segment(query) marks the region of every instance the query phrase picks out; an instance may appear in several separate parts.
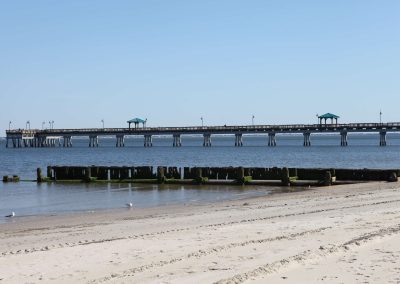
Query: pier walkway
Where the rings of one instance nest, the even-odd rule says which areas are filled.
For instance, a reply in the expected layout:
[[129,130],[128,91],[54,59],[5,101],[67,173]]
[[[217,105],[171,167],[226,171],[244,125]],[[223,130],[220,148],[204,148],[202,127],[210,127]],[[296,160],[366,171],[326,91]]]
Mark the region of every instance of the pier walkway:
[[140,136],[144,137],[144,147],[153,147],[153,142],[152,137],[159,135],[168,135],[173,137],[172,147],[182,147],[182,136],[187,135],[203,135],[203,147],[212,147],[212,135],[233,135],[235,138],[233,145],[240,147],[244,145],[243,136],[253,134],[266,135],[266,145],[273,147],[277,145],[276,135],[281,134],[298,133],[303,134],[304,139],[303,146],[307,147],[311,146],[311,135],[317,133],[336,133],[340,135],[340,146],[348,146],[348,133],[359,132],[357,133],[368,132],[376,133],[380,136],[377,145],[386,147],[387,143],[387,132],[400,132],[400,122],[394,122],[392,123],[361,123],[339,124],[320,124],[272,125],[222,126],[178,127],[154,127],[132,128],[102,128],[80,129],[56,129],[34,130],[15,129],[6,131],[6,147],[12,147],[16,148],[27,147],[54,147],[58,146],[67,147],[72,147],[72,137],[89,137],[88,147],[99,147],[99,137],[114,136],[116,139],[116,147],[125,147],[125,137],[130,136]]

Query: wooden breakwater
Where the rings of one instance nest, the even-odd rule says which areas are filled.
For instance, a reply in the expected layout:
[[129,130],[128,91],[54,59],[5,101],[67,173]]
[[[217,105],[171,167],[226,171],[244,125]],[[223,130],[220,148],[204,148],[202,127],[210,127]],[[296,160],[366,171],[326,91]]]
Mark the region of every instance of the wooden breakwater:
[[385,181],[396,182],[400,173],[400,169],[335,169],[313,168],[277,168],[279,167],[267,168],[227,167],[167,167],[137,166],[133,167],[125,166],[120,167],[106,166],[49,166],[47,169],[47,177],[44,177],[40,168],[37,169],[37,182],[52,181],[116,182],[159,183],[174,183],[178,184],[182,183],[199,184],[236,184],[243,185],[247,184],[260,185],[282,185],[287,186],[306,185],[310,184],[315,185],[329,185],[342,183],[374,181]]

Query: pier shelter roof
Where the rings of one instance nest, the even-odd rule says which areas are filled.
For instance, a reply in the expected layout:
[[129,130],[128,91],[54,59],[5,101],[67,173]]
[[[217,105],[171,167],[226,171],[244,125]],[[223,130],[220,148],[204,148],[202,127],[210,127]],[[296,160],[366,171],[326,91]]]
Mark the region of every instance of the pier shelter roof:
[[132,119],[126,122],[129,123],[144,123],[147,121],[139,118],[135,118],[133,119]]
[[144,128],[146,125],[147,120],[148,119],[144,120],[140,118],[135,118],[133,119],[132,119],[128,121],[127,122],[129,126],[129,130],[131,128],[131,124],[134,124],[136,129],[137,128],[138,128],[140,124],[142,124]]
[[335,119],[336,124],[337,124],[339,116],[336,115],[331,113],[326,113],[326,114],[319,116],[318,116],[320,124],[322,124],[323,119],[326,125],[327,124],[327,120],[330,119],[332,124],[333,124]]
[[318,117],[321,119],[336,119],[340,118],[340,117],[334,114],[330,113],[327,113]]

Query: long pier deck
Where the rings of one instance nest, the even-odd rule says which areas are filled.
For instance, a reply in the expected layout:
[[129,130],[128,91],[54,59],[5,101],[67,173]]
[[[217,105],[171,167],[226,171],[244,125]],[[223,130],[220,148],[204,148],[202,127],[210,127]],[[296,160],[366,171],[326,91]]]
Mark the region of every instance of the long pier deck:
[[182,147],[181,136],[197,134],[203,136],[203,147],[212,147],[212,135],[225,135],[230,134],[235,136],[235,146],[239,147],[243,146],[243,135],[256,134],[261,135],[265,134],[267,138],[266,145],[273,147],[277,145],[276,134],[302,133],[304,137],[303,146],[307,147],[311,146],[311,135],[317,133],[338,133],[340,136],[340,146],[348,146],[348,133],[360,132],[371,132],[379,134],[379,146],[387,146],[387,141],[386,137],[388,132],[400,132],[400,122],[395,122],[391,123],[361,123],[339,124],[319,124],[271,125],[219,126],[189,127],[155,127],[133,128],[100,128],[78,129],[48,129],[42,130],[34,129],[30,130],[20,129],[6,130],[6,147],[12,147],[16,148],[27,147],[53,147],[57,146],[72,147],[72,137],[80,137],[84,136],[89,138],[89,147],[99,147],[99,136],[116,136],[116,147],[125,147],[125,136],[144,136],[144,147],[153,147],[152,137],[156,135],[169,135],[173,137],[173,147]]

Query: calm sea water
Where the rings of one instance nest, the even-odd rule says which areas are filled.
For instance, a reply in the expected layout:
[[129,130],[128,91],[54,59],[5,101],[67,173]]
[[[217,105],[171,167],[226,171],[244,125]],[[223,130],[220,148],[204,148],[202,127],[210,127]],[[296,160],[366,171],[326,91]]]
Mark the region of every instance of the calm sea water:
[[[267,136],[244,136],[244,147],[234,147],[234,136],[213,137],[213,148],[202,148],[202,137],[182,137],[183,148],[172,148],[172,138],[161,137],[153,139],[153,148],[143,148],[143,138],[127,138],[125,148],[116,148],[114,139],[100,138],[100,148],[88,148],[88,139],[73,139],[73,148],[39,148],[5,149],[5,140],[0,140],[0,176],[17,174],[23,179],[34,179],[36,168],[41,167],[45,170],[46,165],[103,165],[204,166],[241,166],[264,167],[282,166],[297,167],[375,168],[400,168],[400,134],[388,134],[388,147],[379,147],[379,134],[349,134],[349,147],[340,147],[340,135],[312,135],[312,147],[302,147],[303,135],[277,136],[278,147],[266,147]],[[19,216],[24,215],[49,214],[64,212],[118,208],[131,201],[137,206],[143,207],[182,203],[205,202],[238,198],[269,193],[269,189],[262,188],[249,190],[240,188],[215,187],[211,189],[203,190],[193,186],[166,187],[126,185],[87,185],[83,184],[69,185],[37,185],[33,183],[5,184],[0,183],[0,217],[14,210]]]

